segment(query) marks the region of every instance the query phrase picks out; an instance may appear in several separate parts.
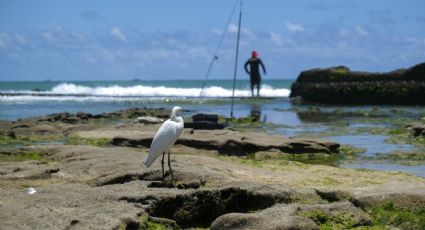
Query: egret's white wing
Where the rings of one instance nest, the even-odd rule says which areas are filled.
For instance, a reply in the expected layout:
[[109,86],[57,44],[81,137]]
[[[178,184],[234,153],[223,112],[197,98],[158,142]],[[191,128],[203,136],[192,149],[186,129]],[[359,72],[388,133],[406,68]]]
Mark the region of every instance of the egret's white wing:
[[144,163],[148,168],[163,152],[164,152],[168,151],[171,146],[175,143],[179,136],[181,132],[178,127],[178,123],[175,122],[168,119],[161,126],[155,135],[151,144],[149,154]]

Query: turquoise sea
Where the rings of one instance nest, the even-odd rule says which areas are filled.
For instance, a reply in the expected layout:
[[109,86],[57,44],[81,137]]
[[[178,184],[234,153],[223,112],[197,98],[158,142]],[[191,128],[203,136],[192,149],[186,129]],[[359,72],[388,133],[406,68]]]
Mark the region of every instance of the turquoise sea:
[[[333,140],[342,144],[364,149],[364,153],[361,157],[354,161],[344,159],[338,160],[336,166],[385,170],[397,170],[416,174],[425,177],[425,166],[418,164],[408,164],[379,159],[377,157],[387,154],[405,152],[421,152],[424,147],[411,144],[400,144],[387,141],[391,137],[382,131],[374,133],[385,128],[396,129],[394,122],[401,119],[414,121],[425,117],[425,111],[424,107],[406,106],[341,106],[319,105],[300,105],[289,100],[290,88],[293,80],[263,80],[260,99],[250,97],[249,80],[240,80],[236,82],[234,113],[235,118],[254,114],[259,115],[262,126],[257,128],[270,133],[291,137],[296,136],[316,137]],[[204,86],[204,81],[198,80],[153,80],[147,81],[135,80],[133,81],[76,81],[56,82],[52,81],[40,82],[0,82],[0,119],[7,120],[14,120],[30,117],[62,112],[68,112],[72,113],[85,112],[94,114],[136,107],[159,108],[171,108],[177,104],[186,110],[184,116],[189,117],[194,113],[203,112],[213,112],[229,117],[231,105],[232,85],[232,80],[210,80]],[[312,111],[321,111],[317,116],[307,116]],[[354,114],[368,114],[365,121],[363,116],[358,116]]]
[[[184,104],[192,110],[207,110],[213,112],[223,112],[228,109],[229,99],[232,95],[232,80],[211,80],[204,85],[204,81],[196,80],[140,81],[99,81],[39,82],[0,82],[0,119],[13,120],[28,117],[60,112],[69,112],[73,113],[81,111],[93,113],[109,112],[114,110],[135,107],[171,107],[175,104]],[[292,80],[264,80],[262,86],[261,95],[265,97],[277,98],[287,100]],[[236,82],[235,96],[239,98],[250,98],[249,81],[241,80]],[[205,107],[205,103],[211,105]]]

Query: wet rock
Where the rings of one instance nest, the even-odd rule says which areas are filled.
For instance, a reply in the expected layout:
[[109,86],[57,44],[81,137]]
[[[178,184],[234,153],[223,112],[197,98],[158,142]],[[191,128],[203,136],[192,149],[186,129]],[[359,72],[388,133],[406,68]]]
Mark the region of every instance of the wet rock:
[[181,182],[175,181],[176,182],[170,181],[155,181],[151,182],[148,186],[150,188],[169,188],[188,189],[198,189],[203,185],[205,184],[205,181],[199,180],[192,180],[190,181],[185,182]]
[[168,118],[169,114],[169,110],[161,109],[134,108],[130,108],[130,109],[115,111],[114,112],[97,114],[93,115],[89,113],[79,112],[77,114],[67,113],[59,113],[51,114],[43,116],[30,118],[22,120],[18,120],[18,124],[25,122],[32,125],[38,122],[60,122],[72,124],[77,124],[82,121],[86,121],[92,119],[134,119],[138,117],[155,117],[161,119]]
[[227,123],[218,123],[219,115],[214,113],[197,113],[192,116],[192,122],[185,122],[184,126],[186,127],[184,128],[190,128],[196,130],[206,130],[223,129],[229,126],[228,125]]
[[116,111],[118,112],[109,113],[110,116],[115,117],[131,119],[134,119],[138,117],[145,116],[156,117],[164,119],[168,119],[169,118],[170,110],[169,110],[162,108],[157,109],[137,108],[129,108],[131,109],[122,110]]
[[218,114],[208,113],[198,113],[193,115],[192,116],[192,120],[193,122],[208,121],[214,123],[218,123],[218,118],[219,118]]
[[406,125],[405,128],[411,131],[415,137],[421,136],[425,136],[425,125],[421,124],[408,124],[410,125]]
[[188,194],[178,195],[174,197],[168,197],[154,202],[147,210],[150,215],[170,219],[175,220],[178,225],[184,228],[191,227],[208,227],[212,221],[221,215],[232,212],[246,212],[266,208],[278,202],[289,202],[290,198],[289,193],[285,192],[279,194],[271,192],[267,193],[264,192],[265,188],[259,188],[259,192],[251,188],[231,187],[225,187],[227,188],[201,190]]
[[70,119],[73,115],[69,113],[58,113],[54,114],[48,115],[46,117],[38,119],[40,120],[38,121],[46,121],[55,122],[60,121],[64,122],[68,119]]
[[[254,213],[232,213],[221,216],[214,221],[211,225],[211,230],[238,229],[320,229],[319,225],[335,221],[333,226],[337,227],[340,224],[341,229],[360,226],[370,225],[372,222],[369,216],[360,209],[355,207],[349,202],[335,202],[337,203],[312,205],[292,204],[279,204],[267,209]],[[339,223],[346,220],[348,223]]]
[[317,189],[316,192],[321,198],[330,202],[334,202],[339,201],[348,200],[352,199],[352,195],[346,192],[347,191],[335,190],[321,190]]
[[82,120],[87,120],[93,118],[93,115],[89,113],[79,112],[75,115]]
[[[335,142],[325,140],[301,138],[286,138],[282,136],[248,132],[243,133],[226,129],[228,130],[197,130],[194,135],[190,130],[185,130],[182,136],[178,139],[176,143],[190,147],[211,150],[216,150],[223,154],[238,155],[245,155],[249,153],[254,153],[260,151],[264,151],[273,149],[277,149],[287,153],[335,153],[339,151],[339,144]],[[112,139],[112,145],[138,147],[142,146],[149,147],[152,140],[153,134],[145,133],[144,135],[132,136],[118,136]]]
[[175,221],[164,218],[153,217],[149,216],[148,219],[149,220],[155,223],[157,223],[165,226],[169,229],[179,229],[179,227]]
[[[118,119],[131,119],[142,116],[149,117],[153,119],[162,120],[169,117],[169,111],[164,109],[156,109],[135,108],[131,109],[123,110],[107,113],[97,114],[93,115],[89,113],[80,112],[76,114],[68,113],[58,113],[42,116],[23,119],[19,119],[16,121],[4,121],[0,120],[0,135],[8,136],[26,141],[34,139],[37,140],[44,140],[44,137],[57,140],[62,140],[71,133],[80,130],[91,130],[106,125],[103,123],[89,122],[90,120],[103,119],[114,119],[113,123],[116,123]],[[129,126],[123,126],[127,128]]]
[[379,205],[391,203],[397,207],[405,208],[415,210],[425,209],[425,191],[415,191],[405,192],[389,191],[385,193],[381,192],[382,193],[363,194],[357,195],[353,198],[352,202],[356,205],[363,208],[378,206]]
[[297,97],[301,97],[303,102],[349,104],[385,104],[404,105],[409,104],[414,105],[416,104],[421,105],[425,104],[425,88],[425,63],[421,63],[408,69],[399,70],[383,73],[376,73],[352,71],[343,66],[334,67],[323,69],[314,69],[301,72],[296,81],[291,85],[291,98]]
[[143,117],[138,117],[131,122],[131,124],[137,123],[148,124],[156,124],[164,122],[164,119],[159,118],[155,117],[145,116],[141,116]]
[[[282,168],[253,167],[236,162],[225,160],[221,157],[201,156],[199,148],[194,155],[186,155],[188,148],[176,147],[171,163],[176,177],[175,186],[162,186],[171,184],[169,175],[166,176],[166,183],[161,182],[162,176],[160,163],[156,162],[148,169],[141,163],[147,154],[146,149],[138,149],[119,147],[99,147],[75,145],[26,146],[24,151],[37,151],[50,158],[48,162],[33,161],[7,162],[0,162],[0,222],[5,229],[65,229],[69,228],[86,229],[136,229],[142,225],[140,216],[150,215],[149,220],[162,223],[167,226],[188,227],[210,227],[214,229],[266,229],[270,226],[278,226],[284,229],[316,229],[322,220],[331,221],[343,218],[353,225],[365,225],[369,223],[367,216],[347,201],[352,201],[360,207],[382,202],[394,201],[397,206],[423,207],[423,193],[425,185],[424,179],[403,174],[393,174],[371,171],[366,173],[355,170],[324,166],[298,165],[285,162]],[[345,183],[327,184],[323,185],[320,181],[335,177]],[[368,185],[369,177],[381,179],[376,184]],[[26,192],[30,186],[38,191],[31,195]],[[224,133],[212,132],[217,136]],[[364,180],[355,182],[359,178]]]
[[22,162],[0,162],[0,174],[2,178],[7,179],[44,179],[49,178],[55,173],[59,172],[59,168],[57,166],[38,161],[26,161]]
[[218,129],[220,130],[225,128],[229,126],[228,125],[224,123],[217,123],[209,121],[197,121],[195,122],[185,122],[184,125],[185,128],[190,128],[196,130],[213,130]]
[[13,138],[16,138],[17,137],[15,132],[11,130],[7,130],[6,132],[6,136]]
[[297,210],[297,206],[293,205],[277,205],[262,211],[255,213],[232,213],[220,216],[212,223],[210,229],[213,230],[230,230],[245,229],[249,230],[264,229],[264,230],[271,229],[280,229],[284,230],[297,229],[319,229],[318,225],[308,218],[296,215]]
[[97,186],[102,186],[120,184],[128,183],[134,181],[138,181],[149,182],[146,187],[155,188],[167,188],[190,189],[198,189],[206,183],[206,178],[198,174],[189,172],[183,172],[179,170],[173,170],[174,174],[174,181],[172,181],[169,171],[165,171],[165,181],[163,181],[162,174],[161,170],[150,170],[143,173],[122,173],[107,175],[102,175],[91,182]]
[[54,134],[58,132],[58,127],[50,124],[38,124],[31,127],[31,129],[32,133],[40,135],[50,134]]
[[0,210],[0,220],[4,229],[89,229],[118,229],[138,222],[138,216],[143,212],[129,203],[115,200],[112,195],[111,191],[90,188],[86,185],[74,184],[55,184],[36,188],[38,192],[29,196],[24,189],[15,189],[1,195],[7,195],[8,199],[2,199]]
[[369,215],[360,208],[356,207],[350,202],[346,201],[340,202],[335,202],[328,204],[301,205],[300,204],[297,215],[305,216],[311,219],[317,224],[322,224],[329,223],[337,225],[341,224],[343,228],[372,225],[372,221]]

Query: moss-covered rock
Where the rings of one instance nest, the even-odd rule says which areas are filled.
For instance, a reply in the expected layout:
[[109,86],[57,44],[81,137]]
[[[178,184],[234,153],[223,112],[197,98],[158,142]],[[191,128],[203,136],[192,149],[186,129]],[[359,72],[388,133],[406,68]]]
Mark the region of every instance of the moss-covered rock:
[[383,204],[367,209],[367,211],[372,218],[374,225],[386,225],[395,226],[401,229],[425,229],[425,208],[421,208],[414,210],[409,209],[395,206],[391,201],[387,203]]
[[314,69],[301,72],[296,81],[291,87],[291,93],[290,97],[302,97],[304,102],[326,103],[349,104],[425,104],[424,97],[425,99],[425,63],[422,63],[408,69],[399,70],[383,73],[376,73],[351,71],[346,67],[341,66],[322,69]]
[[25,151],[21,152],[17,151],[19,152],[0,152],[0,161],[16,161],[35,160],[40,160],[44,158],[44,154],[40,152],[34,151]]
[[74,145],[89,145],[101,147],[106,146],[110,143],[111,140],[107,138],[85,138],[77,136],[71,136],[66,140],[65,144]]

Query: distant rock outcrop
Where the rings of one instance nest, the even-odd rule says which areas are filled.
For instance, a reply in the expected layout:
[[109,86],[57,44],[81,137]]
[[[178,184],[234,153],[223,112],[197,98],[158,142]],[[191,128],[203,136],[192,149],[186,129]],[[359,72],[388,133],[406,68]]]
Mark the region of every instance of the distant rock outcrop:
[[425,105],[425,62],[407,69],[401,69],[389,72],[379,73],[352,71],[348,68],[344,66],[333,67],[324,69],[314,69],[301,72],[296,81],[292,84],[290,97],[301,97],[303,102],[346,104],[366,104]]

